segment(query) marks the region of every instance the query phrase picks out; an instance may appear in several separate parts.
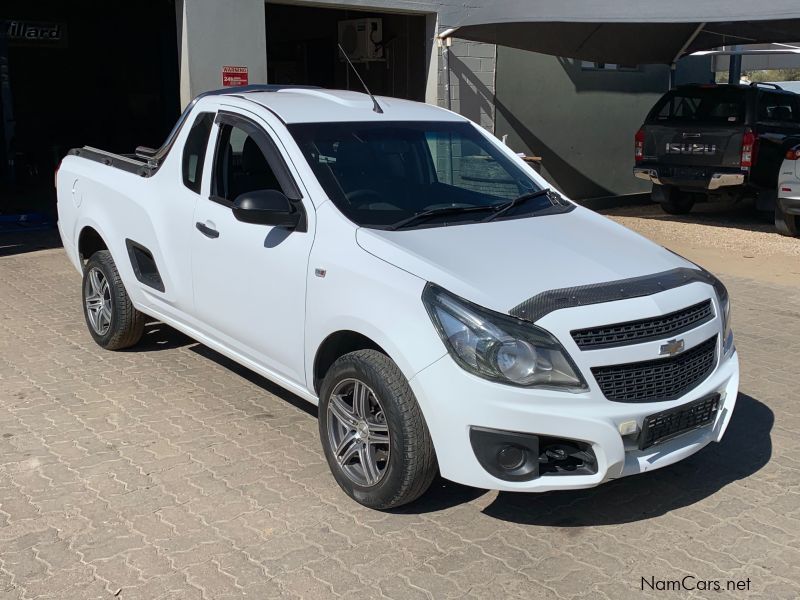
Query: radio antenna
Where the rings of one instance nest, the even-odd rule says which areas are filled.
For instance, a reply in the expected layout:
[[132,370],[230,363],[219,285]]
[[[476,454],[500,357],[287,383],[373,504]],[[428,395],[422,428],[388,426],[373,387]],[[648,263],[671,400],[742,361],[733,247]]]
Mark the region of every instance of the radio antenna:
[[352,62],[343,48],[340,43],[337,43],[338,48],[345,59],[349,66],[355,74],[358,79],[366,92],[369,95],[373,102],[373,111],[377,113],[382,113],[384,112],[377,101],[375,97],[371,92],[367,86]]

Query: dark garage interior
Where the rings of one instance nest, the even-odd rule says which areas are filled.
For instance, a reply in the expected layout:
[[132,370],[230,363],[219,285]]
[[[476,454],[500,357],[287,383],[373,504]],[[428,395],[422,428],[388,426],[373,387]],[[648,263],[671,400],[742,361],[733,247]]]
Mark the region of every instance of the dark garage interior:
[[397,13],[383,13],[267,3],[266,13],[268,81],[275,83],[314,85],[322,87],[363,91],[358,81],[347,69],[337,47],[339,36],[339,22],[357,19],[378,18],[382,24],[382,39],[375,38],[383,52],[383,58],[371,61],[355,61],[355,66],[367,85],[374,94],[424,101],[427,70],[426,58],[426,16]]
[[89,145],[117,152],[132,152],[136,145],[159,146],[171,128],[179,112],[178,54],[174,0],[148,1],[146,11],[137,3],[105,2],[97,0],[5,0],[0,7],[0,22],[3,38],[0,43],[0,105],[2,109],[0,143],[0,214],[42,212],[53,217],[55,208],[54,171],[60,160],[71,147]]

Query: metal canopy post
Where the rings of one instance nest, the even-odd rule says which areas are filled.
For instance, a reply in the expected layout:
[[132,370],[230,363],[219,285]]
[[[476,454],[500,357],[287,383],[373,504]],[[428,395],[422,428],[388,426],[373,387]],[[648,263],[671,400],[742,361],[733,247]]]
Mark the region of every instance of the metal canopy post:
[[442,58],[444,74],[444,87],[446,104],[446,108],[450,111],[452,107],[451,90],[450,50],[452,38],[449,35],[454,29],[449,29],[438,36],[437,40],[442,49]]
[[739,45],[733,47],[734,53],[730,57],[728,82],[731,84],[737,84],[741,81],[742,63],[742,55],[740,52],[741,49]]

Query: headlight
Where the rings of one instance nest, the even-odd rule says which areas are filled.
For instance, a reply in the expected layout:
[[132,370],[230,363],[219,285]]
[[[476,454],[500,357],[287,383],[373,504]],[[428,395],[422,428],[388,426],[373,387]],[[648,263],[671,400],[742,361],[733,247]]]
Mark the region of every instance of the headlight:
[[729,295],[727,290],[723,283],[715,276],[711,275],[714,288],[717,294],[719,303],[722,313],[723,337],[723,355],[727,355],[732,349],[734,340],[731,322],[731,307]]
[[584,391],[588,389],[584,380],[559,342],[548,332],[536,326],[478,306],[451,294],[435,285],[428,282],[422,296],[426,308],[449,353],[462,368],[483,378],[508,384],[525,387],[551,387],[571,391]]

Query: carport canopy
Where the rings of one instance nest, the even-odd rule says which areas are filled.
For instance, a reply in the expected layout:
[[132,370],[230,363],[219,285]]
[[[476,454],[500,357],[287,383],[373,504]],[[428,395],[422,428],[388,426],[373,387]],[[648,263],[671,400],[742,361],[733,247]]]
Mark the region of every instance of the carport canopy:
[[623,64],[672,64],[681,57],[692,52],[730,45],[800,41],[800,0],[731,1],[727,0],[673,0],[666,2],[655,0],[497,0],[477,9],[468,9],[456,26],[441,33],[440,38],[452,37],[495,44],[547,54],[596,62]]

